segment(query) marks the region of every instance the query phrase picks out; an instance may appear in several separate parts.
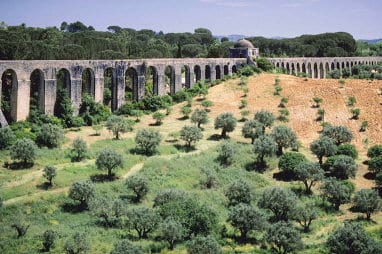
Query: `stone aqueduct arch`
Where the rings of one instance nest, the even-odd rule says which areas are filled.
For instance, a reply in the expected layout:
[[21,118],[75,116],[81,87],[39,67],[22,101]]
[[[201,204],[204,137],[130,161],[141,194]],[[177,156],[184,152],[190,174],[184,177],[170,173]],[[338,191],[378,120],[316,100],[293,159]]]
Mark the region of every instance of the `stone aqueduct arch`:
[[336,69],[339,69],[341,73],[344,68],[350,68],[356,65],[364,64],[373,65],[382,62],[382,57],[336,57],[334,58],[325,57],[321,58],[267,58],[272,63],[274,67],[279,68],[285,69],[287,73],[292,74],[296,74],[300,72],[305,73],[311,78],[326,78],[328,73],[329,72]]
[[[114,111],[123,105],[125,101],[125,76],[133,74],[133,100],[141,100],[145,95],[145,76],[147,69],[151,70],[153,85],[153,95],[166,95],[165,71],[167,66],[171,68],[170,92],[174,93],[185,87],[192,87],[195,82],[208,79],[212,81],[220,78],[224,75],[230,75],[248,61],[244,58],[191,58],[189,59],[151,59],[129,60],[30,60],[0,61],[0,75],[4,75],[7,71],[12,74],[12,78],[9,82],[10,90],[11,117],[13,121],[25,120],[30,112],[31,84],[31,73],[40,73],[39,88],[31,88],[39,91],[38,107],[46,114],[53,115],[57,92],[57,75],[60,71],[65,74],[63,80],[64,84],[68,89],[74,110],[77,114],[81,103],[83,75],[86,71],[87,92],[92,95],[97,102],[102,102],[104,88],[105,72],[109,73],[111,77],[112,100],[111,106]],[[185,72],[185,78],[182,83],[182,67]],[[0,79],[0,96],[3,85]],[[0,109],[0,119],[2,114]]]

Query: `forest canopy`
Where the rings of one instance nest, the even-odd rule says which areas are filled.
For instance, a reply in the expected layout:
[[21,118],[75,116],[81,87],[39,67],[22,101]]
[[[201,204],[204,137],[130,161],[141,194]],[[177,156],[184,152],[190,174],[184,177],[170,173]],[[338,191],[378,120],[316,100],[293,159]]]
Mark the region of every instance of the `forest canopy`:
[[[0,22],[0,60],[34,60],[99,59],[125,59],[148,58],[171,58],[194,57],[229,57],[229,47],[233,47],[234,43],[226,38],[219,40],[214,37],[211,31],[205,28],[196,28],[193,33],[188,32],[182,33],[165,33],[147,29],[137,30],[130,28],[124,28],[114,25],[109,26],[106,31],[96,31],[93,26],[88,26],[79,21],[72,23],[62,22],[59,28],[55,27],[40,28],[34,27],[28,27],[25,23],[18,26],[7,26],[4,22]],[[370,44],[363,42],[356,42],[350,34],[342,32],[313,35],[306,35],[289,39],[269,39],[262,37],[254,37],[248,38],[256,47],[260,48],[260,55],[266,57],[294,57],[355,56],[382,55],[382,44]]]

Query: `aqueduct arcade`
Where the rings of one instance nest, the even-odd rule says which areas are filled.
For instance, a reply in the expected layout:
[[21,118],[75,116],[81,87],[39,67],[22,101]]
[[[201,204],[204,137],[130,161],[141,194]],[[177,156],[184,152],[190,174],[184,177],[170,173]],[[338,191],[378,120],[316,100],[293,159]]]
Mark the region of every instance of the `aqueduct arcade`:
[[[71,100],[75,112],[77,112],[81,103],[82,94],[86,93],[92,96],[96,102],[103,102],[106,85],[110,91],[110,100],[109,105],[113,111],[124,105],[126,92],[130,92],[132,100],[136,101],[142,99],[148,91],[153,95],[164,95],[168,93],[172,94],[184,87],[192,87],[195,82],[200,81],[221,79],[225,75],[231,75],[240,66],[246,63],[246,58],[225,58],[193,59],[151,59],[129,60],[40,60],[0,61],[0,72],[2,76],[0,87],[0,95],[9,100],[7,121],[16,121],[25,120],[29,114],[32,103],[43,113],[51,115],[55,114],[55,105],[59,89],[65,88]],[[0,111],[0,118],[4,118],[2,111]],[[149,90],[146,83],[149,83]]]

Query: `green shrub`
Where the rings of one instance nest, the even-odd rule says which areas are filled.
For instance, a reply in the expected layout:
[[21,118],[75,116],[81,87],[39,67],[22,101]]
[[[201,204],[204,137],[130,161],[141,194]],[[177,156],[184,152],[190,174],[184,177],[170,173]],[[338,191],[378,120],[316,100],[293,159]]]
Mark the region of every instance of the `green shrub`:
[[38,148],[32,140],[25,138],[17,140],[10,149],[10,151],[11,159],[15,161],[20,161],[20,162],[23,167],[27,167],[31,164],[33,165],[37,155],[37,152]]
[[206,236],[206,237],[199,236],[192,239],[191,240],[187,245],[187,250],[189,254],[221,254],[222,250],[219,244],[215,239],[210,236]]
[[162,138],[161,134],[157,131],[149,129],[139,129],[137,133],[135,138],[135,142],[137,146],[138,149],[141,150],[144,154],[149,155],[153,154],[156,150],[157,146],[161,143]]
[[307,161],[306,156],[302,154],[297,152],[287,152],[280,156],[278,165],[279,169],[285,173],[287,177],[292,178],[296,178],[296,172],[295,170],[298,165],[302,162],[303,162]]
[[41,146],[47,146],[48,148],[52,148],[59,147],[62,143],[64,139],[64,133],[62,129],[59,126],[50,124],[45,124],[41,126],[40,130],[37,135],[37,143]]
[[382,145],[374,145],[370,147],[367,152],[367,156],[370,158],[372,158],[377,157],[382,155]]
[[337,155],[346,155],[353,158],[353,159],[357,159],[358,157],[358,153],[354,145],[348,144],[341,144],[337,149]]
[[16,137],[13,132],[11,128],[7,126],[8,127],[0,128],[0,150],[6,149],[7,148],[13,143],[16,138]]

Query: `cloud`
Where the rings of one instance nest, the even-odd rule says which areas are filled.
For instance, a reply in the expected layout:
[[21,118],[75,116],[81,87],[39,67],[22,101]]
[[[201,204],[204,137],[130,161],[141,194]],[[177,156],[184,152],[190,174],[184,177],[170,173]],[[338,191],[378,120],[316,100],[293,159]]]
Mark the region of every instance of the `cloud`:
[[200,0],[201,2],[206,3],[212,4],[220,6],[233,7],[247,7],[251,5],[251,2],[247,0]]

